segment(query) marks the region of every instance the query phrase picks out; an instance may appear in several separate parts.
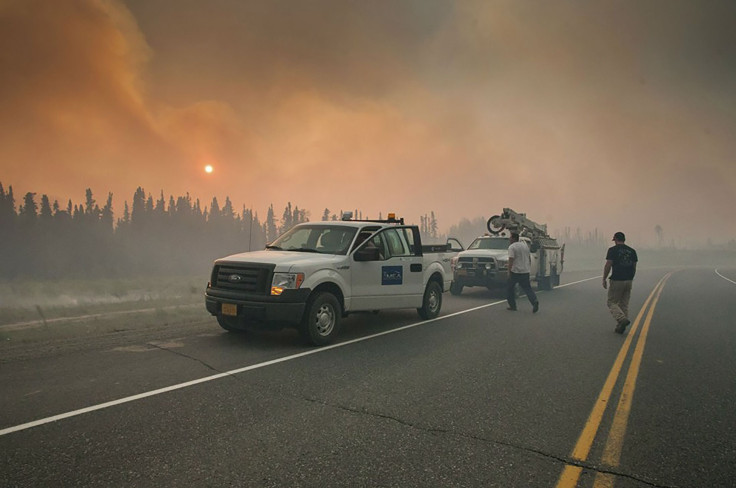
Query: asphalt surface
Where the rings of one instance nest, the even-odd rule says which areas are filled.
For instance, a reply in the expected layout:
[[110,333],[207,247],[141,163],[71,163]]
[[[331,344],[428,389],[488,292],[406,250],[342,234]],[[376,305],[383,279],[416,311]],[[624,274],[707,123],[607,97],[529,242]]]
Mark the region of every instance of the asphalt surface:
[[[539,294],[541,310],[534,315],[526,298],[519,299],[519,312],[509,312],[499,296],[479,288],[467,289],[457,298],[446,292],[441,317],[422,323],[414,310],[357,315],[345,319],[339,344],[322,349],[303,345],[295,331],[254,334],[227,333],[206,317],[182,326],[134,327],[105,333],[79,334],[63,340],[0,345],[0,486],[306,486],[593,487],[733,487],[736,472],[736,268],[641,269],[636,278],[631,303],[632,325],[624,335],[615,334],[598,273],[565,273],[561,288]],[[596,421],[596,405],[603,413]]]

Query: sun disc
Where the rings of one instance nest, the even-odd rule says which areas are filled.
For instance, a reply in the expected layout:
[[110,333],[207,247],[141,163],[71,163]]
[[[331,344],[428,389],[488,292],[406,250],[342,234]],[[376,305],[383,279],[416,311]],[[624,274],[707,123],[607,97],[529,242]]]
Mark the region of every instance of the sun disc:
[[213,171],[213,166],[211,165],[206,165],[204,169],[206,173],[212,173]]

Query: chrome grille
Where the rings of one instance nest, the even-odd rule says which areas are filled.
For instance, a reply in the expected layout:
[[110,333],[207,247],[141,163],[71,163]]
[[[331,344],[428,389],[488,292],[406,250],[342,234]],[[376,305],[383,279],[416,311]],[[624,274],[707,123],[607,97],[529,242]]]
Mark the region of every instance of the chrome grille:
[[265,268],[242,266],[231,264],[221,264],[215,266],[213,273],[212,287],[220,289],[252,293],[266,293],[270,270]]
[[[458,260],[458,264],[465,269],[496,269],[496,264],[494,258],[478,257],[460,257]],[[486,267],[490,262],[490,268]]]

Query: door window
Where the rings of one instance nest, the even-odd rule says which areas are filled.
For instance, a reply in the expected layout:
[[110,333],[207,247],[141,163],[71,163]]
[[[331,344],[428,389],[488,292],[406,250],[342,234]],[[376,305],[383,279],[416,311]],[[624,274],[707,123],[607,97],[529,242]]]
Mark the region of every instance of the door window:
[[[407,233],[405,228],[388,228],[374,235],[362,245],[357,244],[357,247],[373,248],[378,249],[379,255],[379,260],[386,260],[395,257],[411,256],[413,255],[409,241],[407,237]],[[360,233],[356,242],[360,241],[361,237]]]
[[384,260],[389,257],[388,250],[385,239],[384,238],[383,233],[378,233],[369,240],[368,241],[365,246],[367,249],[372,247],[378,249],[379,256],[379,260]]
[[399,231],[398,229],[389,229],[384,232],[388,250],[388,257],[405,256],[410,255],[408,243],[406,241],[404,233]]

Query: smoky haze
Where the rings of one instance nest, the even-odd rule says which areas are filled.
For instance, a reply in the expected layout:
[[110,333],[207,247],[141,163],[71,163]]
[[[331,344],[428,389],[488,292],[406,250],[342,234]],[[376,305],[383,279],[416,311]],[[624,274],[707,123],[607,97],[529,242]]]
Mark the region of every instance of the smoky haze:
[[654,246],[661,240],[680,246],[727,243],[736,238],[736,220],[731,216],[736,188],[736,98],[733,86],[736,63],[736,4],[730,1],[577,2],[420,0],[391,2],[331,1],[198,1],[6,0],[0,3],[0,182],[14,187],[16,197],[33,191],[64,203],[70,198],[79,201],[88,187],[100,196],[112,191],[116,219],[139,185],[156,195],[190,195],[203,201],[230,196],[237,211],[245,205],[263,218],[272,202],[277,210],[292,201],[318,219],[323,210],[360,209],[367,217],[394,211],[414,222],[434,210],[443,233],[464,218],[486,218],[509,206],[560,233],[626,231],[631,242]]

